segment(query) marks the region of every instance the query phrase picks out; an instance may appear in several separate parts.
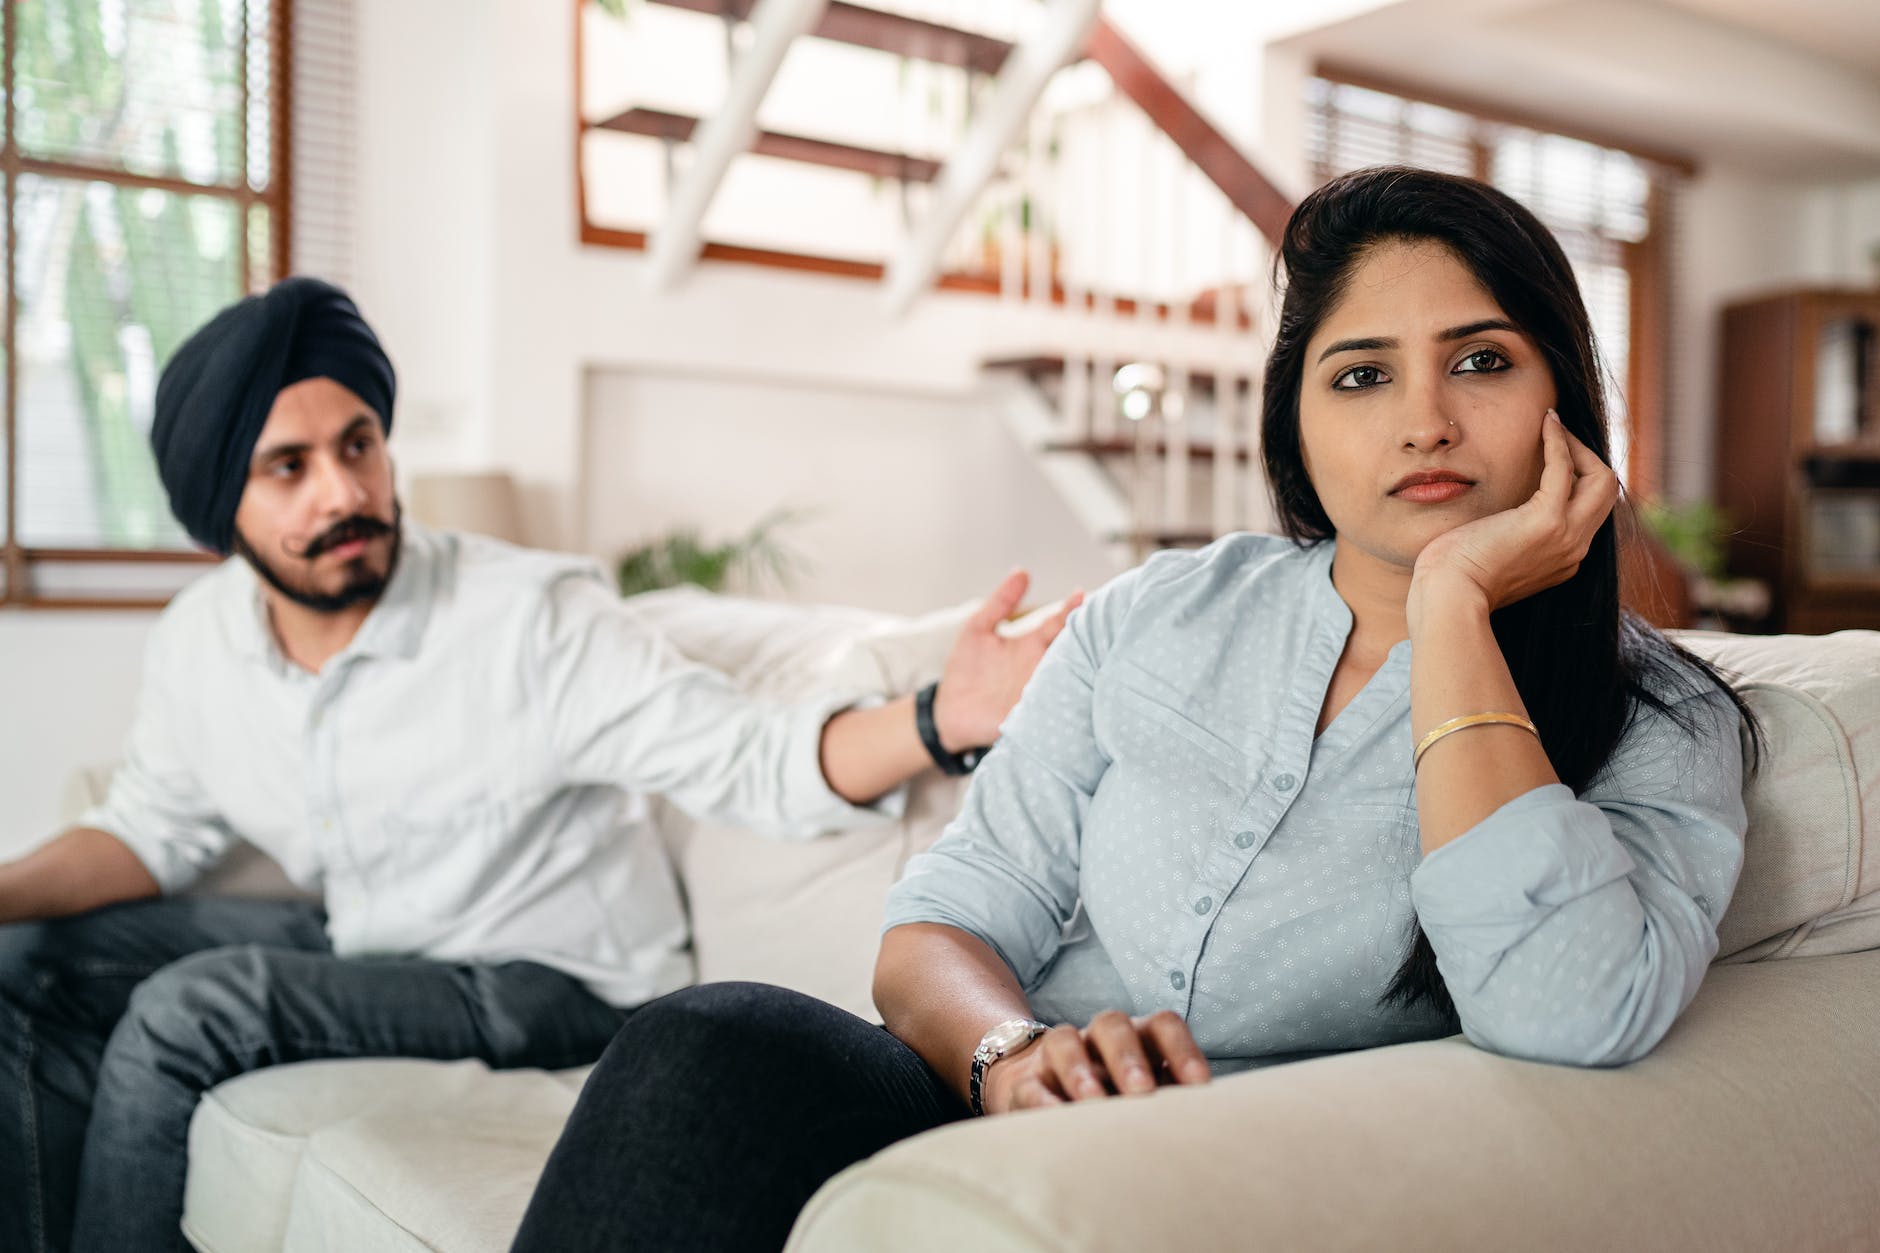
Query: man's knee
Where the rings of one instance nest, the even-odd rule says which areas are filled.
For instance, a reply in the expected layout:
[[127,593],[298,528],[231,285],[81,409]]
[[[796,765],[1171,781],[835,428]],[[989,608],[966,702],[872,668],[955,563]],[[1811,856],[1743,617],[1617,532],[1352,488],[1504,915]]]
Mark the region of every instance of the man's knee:
[[135,987],[107,1050],[107,1064],[153,1064],[159,1057],[168,1066],[209,1079],[231,1065],[241,1069],[240,1056],[264,1044],[270,1033],[270,1002],[275,973],[271,950],[253,944],[206,950],[180,959],[154,972]]

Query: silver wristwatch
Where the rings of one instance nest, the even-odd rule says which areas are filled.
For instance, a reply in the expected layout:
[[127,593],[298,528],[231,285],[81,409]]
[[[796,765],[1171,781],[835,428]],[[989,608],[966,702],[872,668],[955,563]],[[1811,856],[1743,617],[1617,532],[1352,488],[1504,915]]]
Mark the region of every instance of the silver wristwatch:
[[984,1115],[983,1096],[984,1077],[989,1066],[1050,1030],[1047,1024],[1035,1020],[1013,1019],[999,1023],[986,1032],[973,1052],[969,1086],[969,1103],[974,1116]]

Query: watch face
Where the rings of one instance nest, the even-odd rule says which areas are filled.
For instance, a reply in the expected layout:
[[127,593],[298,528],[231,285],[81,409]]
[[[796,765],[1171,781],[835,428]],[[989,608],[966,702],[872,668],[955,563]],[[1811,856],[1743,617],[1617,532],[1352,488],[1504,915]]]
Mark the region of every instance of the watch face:
[[1021,1020],[1014,1020],[997,1025],[989,1031],[982,1041],[982,1047],[997,1055],[1002,1055],[1032,1038],[1031,1023]]

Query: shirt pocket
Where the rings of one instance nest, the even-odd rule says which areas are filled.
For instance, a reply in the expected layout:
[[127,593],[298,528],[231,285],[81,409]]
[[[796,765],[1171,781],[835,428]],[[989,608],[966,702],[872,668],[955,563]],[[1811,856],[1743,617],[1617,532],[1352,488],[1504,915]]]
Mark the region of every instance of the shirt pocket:
[[458,919],[494,897],[501,882],[517,869],[503,854],[511,822],[510,805],[500,800],[482,800],[453,807],[447,816],[407,809],[387,814],[380,825],[380,847],[365,862],[364,888],[368,894],[418,915],[438,920]]
[[1380,878],[1407,877],[1421,860],[1420,827],[1414,802],[1385,799],[1360,799],[1338,806],[1335,811],[1347,816],[1350,851]]
[[1164,701],[1119,677],[1104,685],[1094,711],[1100,742],[1112,760],[1154,772],[1180,773],[1197,766],[1239,791],[1250,785],[1252,769],[1248,757],[1239,747]]

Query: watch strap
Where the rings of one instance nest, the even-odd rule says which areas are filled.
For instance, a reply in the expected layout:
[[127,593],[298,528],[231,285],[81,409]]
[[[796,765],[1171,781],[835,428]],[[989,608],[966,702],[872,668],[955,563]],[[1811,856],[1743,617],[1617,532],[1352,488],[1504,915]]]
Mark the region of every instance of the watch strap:
[[917,693],[915,703],[916,728],[923,745],[936,766],[946,775],[956,777],[971,774],[987,751],[983,748],[973,748],[957,754],[949,752],[941,742],[934,715],[934,708],[938,687],[938,681],[925,686]]

